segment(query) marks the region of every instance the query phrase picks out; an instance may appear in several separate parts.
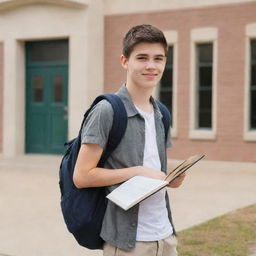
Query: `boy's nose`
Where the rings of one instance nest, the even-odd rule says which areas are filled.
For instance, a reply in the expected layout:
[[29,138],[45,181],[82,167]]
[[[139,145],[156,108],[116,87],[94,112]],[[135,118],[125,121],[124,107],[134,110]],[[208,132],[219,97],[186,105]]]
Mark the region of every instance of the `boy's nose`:
[[155,68],[155,64],[154,60],[149,60],[147,63],[146,68],[149,69]]

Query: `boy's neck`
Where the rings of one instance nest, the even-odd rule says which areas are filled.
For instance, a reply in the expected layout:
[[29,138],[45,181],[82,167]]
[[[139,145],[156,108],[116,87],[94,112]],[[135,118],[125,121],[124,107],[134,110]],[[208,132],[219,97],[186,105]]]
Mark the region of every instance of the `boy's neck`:
[[151,95],[152,97],[153,88],[146,88],[135,86],[133,86],[127,82],[126,87],[129,93],[134,104],[135,105],[142,110],[146,112],[150,113],[153,111],[153,107],[151,102],[150,99]]

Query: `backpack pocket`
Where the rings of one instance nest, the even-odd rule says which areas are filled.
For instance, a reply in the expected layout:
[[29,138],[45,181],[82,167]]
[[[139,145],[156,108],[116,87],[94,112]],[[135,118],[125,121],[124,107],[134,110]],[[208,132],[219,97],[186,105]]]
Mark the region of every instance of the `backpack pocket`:
[[100,187],[101,188],[93,188],[75,189],[71,190],[68,194],[64,195],[61,200],[61,206],[63,213],[65,222],[67,226],[69,231],[72,233],[78,230],[82,227],[86,230],[87,229],[88,231],[97,229],[100,234],[102,223],[105,213],[107,202],[104,188]]

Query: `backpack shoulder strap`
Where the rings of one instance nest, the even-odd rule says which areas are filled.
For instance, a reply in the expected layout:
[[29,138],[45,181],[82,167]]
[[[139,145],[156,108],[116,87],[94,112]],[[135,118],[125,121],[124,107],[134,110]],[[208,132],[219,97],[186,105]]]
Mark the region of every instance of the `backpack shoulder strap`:
[[165,138],[167,141],[170,126],[171,124],[171,115],[168,109],[164,104],[157,100],[156,101],[156,102],[162,114],[163,118],[163,120],[162,118],[164,126],[165,132]]
[[107,159],[119,144],[124,135],[127,125],[127,115],[126,110],[122,101],[118,95],[114,94],[106,94],[101,96],[103,100],[104,99],[107,100],[112,106],[114,112],[113,119],[112,127],[110,131],[108,141],[106,147],[100,160],[98,166],[103,166]]
[[104,167],[103,166],[107,159],[110,155],[115,149],[117,147],[121,140],[124,135],[127,125],[127,115],[126,110],[122,101],[118,95],[114,94],[104,94],[99,96],[94,100],[94,101],[90,107],[86,112],[79,132],[79,138],[81,135],[82,128],[86,118],[94,106],[99,102],[104,99],[108,101],[111,105],[113,109],[113,121],[111,129],[109,135],[108,141],[105,149],[98,164],[98,166]]

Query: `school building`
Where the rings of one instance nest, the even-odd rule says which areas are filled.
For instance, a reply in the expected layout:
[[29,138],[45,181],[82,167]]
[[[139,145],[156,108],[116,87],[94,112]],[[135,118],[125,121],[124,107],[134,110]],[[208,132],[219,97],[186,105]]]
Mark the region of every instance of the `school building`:
[[0,0],[0,154],[7,156],[26,154],[60,154],[63,150],[63,142],[77,135],[84,111],[99,93],[116,91],[125,78],[125,73],[120,64],[120,57],[123,37],[130,27],[140,24],[152,24],[164,30],[169,46],[167,65],[161,82],[155,91],[154,96],[164,102],[169,108],[172,114],[172,128],[171,132],[173,146],[170,152],[170,158],[182,159],[194,154],[204,153],[208,160],[243,161],[256,162],[256,2],[252,0],[206,0],[202,1],[184,0],[67,0]]

